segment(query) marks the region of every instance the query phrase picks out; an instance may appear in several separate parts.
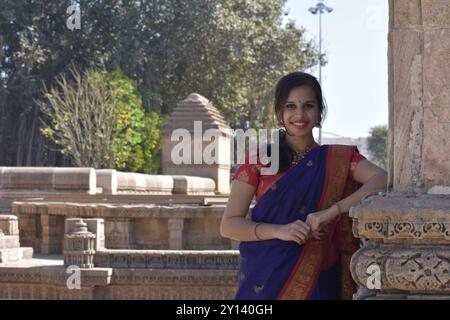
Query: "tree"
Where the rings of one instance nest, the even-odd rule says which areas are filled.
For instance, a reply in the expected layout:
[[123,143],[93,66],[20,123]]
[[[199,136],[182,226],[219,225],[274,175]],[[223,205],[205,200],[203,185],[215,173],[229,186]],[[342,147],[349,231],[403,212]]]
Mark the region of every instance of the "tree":
[[[142,102],[134,82],[125,76],[120,70],[110,73],[88,69],[82,77],[75,67],[71,67],[69,76],[62,75],[57,78],[57,85],[45,91],[45,99],[36,102],[50,121],[50,126],[42,130],[43,134],[51,139],[62,148],[62,153],[70,156],[77,166],[101,168],[112,168],[142,172],[148,172],[158,170],[158,165],[154,161],[153,157],[159,150],[160,135],[159,131],[161,124],[159,116],[154,113],[146,116],[142,107]],[[67,77],[73,78],[73,83],[68,82]]]
[[67,71],[72,62],[81,74],[88,69],[105,68],[109,73],[119,68],[128,77],[136,81],[145,111],[168,116],[178,102],[194,91],[207,97],[216,105],[233,127],[243,127],[247,120],[253,127],[272,126],[272,92],[275,82],[285,73],[299,69],[307,69],[318,62],[317,53],[311,43],[303,39],[304,30],[297,28],[292,21],[283,26],[283,7],[286,0],[169,0],[147,1],[91,0],[76,1],[81,6],[81,29],[71,31],[66,27],[67,7],[75,1],[3,0],[0,4],[0,115],[0,141],[2,148],[0,155],[0,165],[67,165],[71,162],[53,152],[54,143],[40,135],[40,111],[34,101],[42,99],[42,81],[48,87],[54,86],[57,75]]
[[107,82],[103,81],[101,73],[91,70],[86,71],[83,78],[76,69],[72,67],[70,73],[74,80],[73,85],[69,83],[65,76],[60,76],[56,81],[56,85],[45,91],[45,99],[37,102],[41,110],[51,122],[50,126],[42,130],[43,134],[51,139],[58,145],[62,147],[62,153],[71,156],[75,164],[81,167],[112,168],[114,163],[113,150],[114,127],[112,124],[117,122],[117,100],[111,99],[112,91]]
[[385,168],[387,167],[387,140],[388,132],[387,125],[381,125],[379,126],[375,126],[370,129],[370,135],[368,138],[368,147],[369,151],[373,157],[375,162],[382,167]]

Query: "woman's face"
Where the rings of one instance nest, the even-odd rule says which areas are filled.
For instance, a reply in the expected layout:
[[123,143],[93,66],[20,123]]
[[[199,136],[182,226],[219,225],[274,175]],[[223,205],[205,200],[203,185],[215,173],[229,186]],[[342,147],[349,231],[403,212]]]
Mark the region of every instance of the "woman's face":
[[291,90],[283,107],[283,123],[290,135],[301,136],[308,134],[310,134],[320,118],[319,105],[314,92],[313,89],[308,86],[299,86],[301,87],[296,87]]

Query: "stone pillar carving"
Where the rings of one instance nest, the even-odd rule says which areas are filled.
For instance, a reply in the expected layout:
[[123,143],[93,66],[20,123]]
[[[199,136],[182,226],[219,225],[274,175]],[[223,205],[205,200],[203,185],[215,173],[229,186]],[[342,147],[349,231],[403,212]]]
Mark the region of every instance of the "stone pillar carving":
[[448,63],[448,53],[450,49],[450,25],[448,1],[390,0],[389,57],[389,181],[392,191],[386,194],[369,196],[359,205],[351,209],[350,214],[354,220],[353,229],[354,235],[362,239],[365,245],[352,257],[351,269],[354,279],[361,286],[355,299],[450,299],[450,160],[450,141],[447,136],[450,129],[450,67]]
[[[104,219],[96,218],[83,218],[83,222],[87,224],[87,230],[92,233],[96,236],[95,240],[94,249],[95,251],[105,249],[105,238]],[[77,224],[80,220],[80,218],[66,218],[65,223],[64,234],[71,234],[75,229]]]
[[182,250],[183,248],[183,230],[184,220],[182,219],[168,219],[169,241],[169,249],[172,250]]
[[87,224],[80,218],[75,224],[71,232],[65,235],[64,244],[64,265],[67,266],[71,265],[75,265],[81,268],[94,268],[95,242],[96,236],[92,233],[88,231]]
[[51,253],[50,252],[50,218],[48,214],[41,214],[40,217],[40,224],[42,229],[41,238],[41,246],[40,253],[47,254]]

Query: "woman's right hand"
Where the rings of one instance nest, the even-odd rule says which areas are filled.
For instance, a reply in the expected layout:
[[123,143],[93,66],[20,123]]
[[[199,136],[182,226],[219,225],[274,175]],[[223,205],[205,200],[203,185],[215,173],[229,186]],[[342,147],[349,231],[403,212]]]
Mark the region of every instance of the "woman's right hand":
[[294,222],[280,226],[277,233],[277,238],[281,240],[288,241],[293,241],[301,245],[305,243],[311,236],[311,227],[304,222],[300,220],[293,221]]

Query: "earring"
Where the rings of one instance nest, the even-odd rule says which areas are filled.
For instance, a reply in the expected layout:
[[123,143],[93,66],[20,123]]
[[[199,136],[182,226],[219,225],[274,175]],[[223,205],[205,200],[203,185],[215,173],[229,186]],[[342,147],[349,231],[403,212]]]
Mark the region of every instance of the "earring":
[[317,121],[316,126],[318,128],[322,128],[322,126],[320,122],[321,121]]

